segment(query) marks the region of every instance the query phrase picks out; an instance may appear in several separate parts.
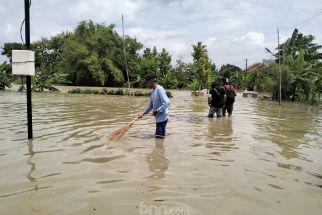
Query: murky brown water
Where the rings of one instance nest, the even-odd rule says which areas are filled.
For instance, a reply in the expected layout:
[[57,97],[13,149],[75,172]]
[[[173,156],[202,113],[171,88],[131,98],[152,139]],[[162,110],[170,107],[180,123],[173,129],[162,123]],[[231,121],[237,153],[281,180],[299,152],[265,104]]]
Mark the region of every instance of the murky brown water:
[[106,142],[105,136],[129,121],[146,105],[147,98],[133,98],[133,111],[129,110],[129,97],[56,94],[33,94],[34,140],[27,141],[25,95],[12,92],[0,92],[0,214],[164,214],[322,214],[322,111],[302,105],[284,103],[281,108],[274,102],[255,100],[238,97],[232,118],[206,119],[207,110],[206,97],[191,97],[189,92],[175,92],[171,102],[171,117],[167,127],[168,135],[164,141],[154,139],[154,119],[149,116],[137,122],[129,131],[121,143]]

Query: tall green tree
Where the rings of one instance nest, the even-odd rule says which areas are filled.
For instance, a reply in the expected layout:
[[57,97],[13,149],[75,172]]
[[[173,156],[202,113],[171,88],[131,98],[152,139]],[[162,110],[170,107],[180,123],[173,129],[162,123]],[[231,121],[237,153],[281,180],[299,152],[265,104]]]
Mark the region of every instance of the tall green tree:
[[166,79],[167,75],[170,73],[172,68],[171,63],[171,55],[163,48],[161,52],[157,54],[157,59],[158,63],[159,71],[160,76],[164,79]]
[[158,55],[155,47],[154,46],[153,51],[149,48],[145,48],[139,62],[139,71],[136,78],[136,82],[138,83],[134,84],[139,87],[144,87],[144,78],[148,73],[152,73],[159,74],[159,68],[157,56]]
[[164,85],[167,88],[176,88],[177,86],[177,81],[175,73],[175,71],[172,67],[171,62],[171,55],[163,48],[161,52],[157,54],[158,70],[159,75],[160,79],[160,83]]
[[188,87],[189,84],[192,79],[192,76],[189,70],[189,65],[181,60],[177,60],[176,63],[175,70],[175,74],[177,81],[177,87],[180,88],[184,88]]
[[64,46],[64,42],[66,38],[70,35],[62,33],[55,36],[49,39],[43,38],[41,40],[33,42],[31,46],[32,50],[35,51],[35,70],[36,68],[35,75],[33,81],[33,86],[35,90],[42,91],[45,89],[53,89],[52,84],[65,84],[69,82],[67,79],[68,73],[63,69],[63,65],[61,65],[62,59],[62,53]]
[[295,60],[301,50],[302,52],[303,50],[304,60],[309,63],[313,61],[315,61],[322,60],[322,54],[318,50],[322,48],[322,45],[319,45],[315,43],[313,43],[314,38],[315,39],[313,35],[304,35],[297,30],[299,29],[295,29],[293,32],[291,37],[289,38],[283,43],[278,47],[278,52],[280,55],[283,63],[283,60],[288,61],[286,60],[290,57]]
[[[138,62],[139,64],[139,59],[138,50],[142,48],[142,44],[129,37],[121,38],[114,29],[114,25],[109,25],[95,24],[91,21],[82,21],[76,28],[74,32],[66,41],[63,53],[64,59],[64,63],[70,74],[69,78],[72,82],[72,84],[79,85],[106,86],[121,86],[124,84],[126,75],[126,65],[127,63],[130,73],[130,80],[135,80],[139,71]],[[124,54],[126,55],[127,61],[126,63]]]
[[196,77],[199,84],[199,90],[202,89],[204,89],[206,86],[207,81],[209,72],[210,72],[211,66],[208,56],[208,52],[205,45],[202,44],[202,42],[198,42],[196,45],[192,45],[193,49],[193,53],[192,53],[194,65],[196,73]]

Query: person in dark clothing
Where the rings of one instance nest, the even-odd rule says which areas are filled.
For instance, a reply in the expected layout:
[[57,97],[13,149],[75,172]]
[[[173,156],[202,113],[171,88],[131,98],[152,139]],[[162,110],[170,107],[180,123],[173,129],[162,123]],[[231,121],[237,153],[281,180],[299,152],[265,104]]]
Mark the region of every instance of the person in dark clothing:
[[209,90],[208,104],[210,108],[209,107],[209,112],[208,117],[210,118],[214,117],[214,115],[215,113],[217,117],[221,117],[222,115],[222,109],[224,104],[226,100],[226,94],[224,88],[220,86],[220,84],[216,82],[212,83],[210,91]]
[[224,104],[222,112],[223,112],[223,116],[225,116],[227,110],[229,118],[232,114],[233,110],[233,104],[235,101],[235,96],[237,95],[237,91],[232,84],[230,84],[227,78],[223,78],[222,81],[222,86],[223,86],[227,96],[226,100]]

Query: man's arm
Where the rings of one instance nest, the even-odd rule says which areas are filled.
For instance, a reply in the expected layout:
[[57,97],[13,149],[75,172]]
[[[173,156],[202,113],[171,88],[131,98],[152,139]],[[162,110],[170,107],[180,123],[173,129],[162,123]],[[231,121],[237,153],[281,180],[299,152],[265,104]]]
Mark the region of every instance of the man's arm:
[[230,85],[231,88],[234,94],[237,95],[237,89],[232,85]]
[[164,112],[168,107],[170,103],[170,101],[166,94],[164,90],[158,89],[158,97],[159,97],[158,99],[160,100],[161,106],[159,107],[155,110],[157,113],[162,112]]
[[211,105],[212,97],[211,93],[208,97],[208,105],[210,108]]
[[224,86],[222,89],[221,87],[221,93],[223,96],[223,105],[225,105],[227,99],[226,90]]
[[140,112],[138,115],[139,118],[142,118],[144,114],[147,114],[152,110],[153,104],[151,99],[150,101],[144,110],[144,112]]

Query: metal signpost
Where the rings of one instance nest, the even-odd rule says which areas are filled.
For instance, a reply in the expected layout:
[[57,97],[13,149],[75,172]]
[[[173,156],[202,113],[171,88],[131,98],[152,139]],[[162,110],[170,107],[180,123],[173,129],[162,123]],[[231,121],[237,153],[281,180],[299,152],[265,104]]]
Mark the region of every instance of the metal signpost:
[[28,139],[32,139],[33,137],[32,120],[32,111],[31,88],[31,78],[35,73],[35,53],[29,49],[31,49],[30,42],[30,0],[24,0],[25,14],[25,31],[26,49],[28,50],[12,50],[12,74],[17,75],[25,75],[26,77],[27,93],[27,112],[28,134]]

